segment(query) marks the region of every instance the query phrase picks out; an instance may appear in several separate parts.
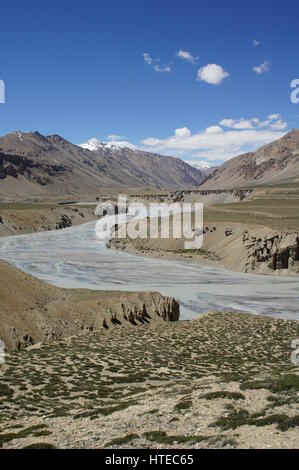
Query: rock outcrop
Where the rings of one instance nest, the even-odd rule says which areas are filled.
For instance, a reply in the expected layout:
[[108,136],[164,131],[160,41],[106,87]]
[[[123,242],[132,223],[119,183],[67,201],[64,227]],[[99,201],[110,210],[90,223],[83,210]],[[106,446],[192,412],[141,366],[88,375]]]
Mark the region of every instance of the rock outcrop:
[[288,270],[299,273],[299,233],[281,233],[261,238],[251,237],[248,232],[244,232],[243,237],[243,242],[248,251],[248,261],[246,265],[251,271],[255,271],[263,267],[265,267],[273,271]]

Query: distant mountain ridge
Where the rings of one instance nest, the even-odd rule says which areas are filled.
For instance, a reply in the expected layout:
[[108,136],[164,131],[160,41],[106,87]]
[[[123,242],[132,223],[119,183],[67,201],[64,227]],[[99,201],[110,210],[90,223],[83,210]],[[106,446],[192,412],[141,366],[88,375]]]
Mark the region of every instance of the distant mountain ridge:
[[218,166],[209,166],[209,164],[205,163],[200,163],[189,161],[187,161],[188,164],[197,169],[201,171],[204,176],[205,180],[213,173],[220,167]]
[[197,170],[178,158],[163,156],[130,148],[103,145],[93,151],[87,149],[71,143],[58,135],[44,136],[38,132],[26,133],[18,131],[0,138],[0,195],[21,195],[49,193],[91,193],[96,192],[103,188],[153,188],[158,189],[195,188],[205,179],[201,171]]
[[202,189],[230,189],[248,186],[267,185],[294,182],[299,180],[299,129],[294,129],[283,137],[261,148],[255,152],[251,152],[237,157],[230,160],[217,169],[205,180],[201,186]]

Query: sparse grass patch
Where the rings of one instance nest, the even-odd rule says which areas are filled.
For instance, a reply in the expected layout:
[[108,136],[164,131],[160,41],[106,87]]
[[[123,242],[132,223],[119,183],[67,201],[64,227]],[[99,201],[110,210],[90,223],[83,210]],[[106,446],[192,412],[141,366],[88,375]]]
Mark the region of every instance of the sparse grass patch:
[[175,411],[182,411],[190,409],[192,406],[192,401],[190,400],[183,400],[181,401],[175,405],[174,410]]
[[260,427],[267,426],[272,424],[277,425],[277,429],[284,432],[291,428],[299,426],[299,416],[294,417],[290,417],[285,414],[276,414],[265,416],[265,412],[257,414],[252,415],[251,416],[247,410],[237,410],[233,409],[227,417],[223,417],[219,419],[210,426],[215,427],[219,427],[224,430],[234,429],[234,430],[241,426],[247,425]]
[[4,443],[10,442],[11,441],[15,439],[19,439],[24,438],[30,436],[37,437],[52,434],[45,430],[46,426],[44,425],[36,425],[28,428],[15,433],[0,434],[0,447],[2,447]]
[[147,432],[142,435],[149,441],[161,444],[172,445],[176,443],[179,444],[189,443],[192,444],[205,441],[209,439],[209,437],[205,436],[195,436],[173,435],[167,435],[167,433],[163,431],[150,431],[152,432]]
[[199,398],[209,400],[220,399],[224,399],[226,398],[232,400],[245,400],[245,396],[243,394],[236,392],[220,391],[217,391],[213,392],[209,392]]
[[144,414],[149,414],[150,415],[159,413],[159,409],[153,409],[149,411]]
[[295,374],[288,374],[283,376],[275,377],[270,377],[264,380],[258,380],[248,381],[242,384],[240,388],[243,390],[249,390],[266,389],[274,393],[291,393],[299,391],[299,376]]
[[132,400],[133,401],[123,402],[115,406],[109,407],[102,407],[97,409],[93,409],[92,411],[83,412],[78,414],[73,417],[75,419],[85,418],[88,417],[93,420],[94,419],[101,415],[106,416],[110,415],[116,412],[121,411],[135,404],[136,404],[136,402]]
[[120,446],[126,444],[127,444],[140,437],[139,435],[132,433],[122,437],[116,438],[105,444],[104,448],[115,446]]
[[6,385],[7,384],[1,383],[0,384],[0,397],[4,397],[11,398],[13,395],[13,390]]
[[34,443],[27,446],[23,447],[23,450],[28,449],[28,450],[33,449],[55,449],[56,447],[52,444],[48,443],[38,442],[39,443]]
[[212,424],[211,423],[211,427],[219,427],[224,430],[234,429],[232,430],[234,430],[243,425],[248,424],[249,424],[250,416],[247,410],[242,410],[236,411],[238,410],[233,409],[230,414],[226,417],[222,417]]

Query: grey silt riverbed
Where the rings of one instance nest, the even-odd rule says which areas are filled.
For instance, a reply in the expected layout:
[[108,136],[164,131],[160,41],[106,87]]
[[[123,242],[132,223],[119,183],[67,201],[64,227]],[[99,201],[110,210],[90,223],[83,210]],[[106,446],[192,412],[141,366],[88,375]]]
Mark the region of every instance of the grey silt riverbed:
[[277,318],[299,319],[299,280],[295,278],[264,276],[238,273],[210,266],[173,261],[146,258],[106,249],[106,240],[100,240],[95,233],[95,222],[82,225],[64,230],[1,238],[0,243],[0,258],[25,271],[56,286],[66,288],[85,288],[103,290],[144,291],[158,291],[165,295],[174,297],[181,302],[181,319],[191,319],[207,311],[239,311],[272,316]]

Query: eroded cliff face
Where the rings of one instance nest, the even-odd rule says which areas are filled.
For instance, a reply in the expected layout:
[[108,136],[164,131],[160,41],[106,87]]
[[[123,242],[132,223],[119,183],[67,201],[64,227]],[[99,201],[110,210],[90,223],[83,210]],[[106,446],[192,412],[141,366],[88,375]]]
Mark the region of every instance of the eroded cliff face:
[[[178,302],[174,298],[164,297],[159,294],[144,294],[146,297],[151,296],[142,303],[142,298],[137,299],[136,305],[130,305],[130,302],[126,304],[122,303],[121,306],[115,306],[110,310],[110,314],[108,319],[112,325],[118,324],[122,324],[122,320],[128,322],[134,326],[140,324],[148,324],[152,321],[156,321],[158,317],[165,321],[171,322],[178,321],[180,314]],[[107,315],[106,315],[104,320],[107,327],[108,325],[106,319]]]
[[0,337],[4,342],[7,349],[21,350],[40,342],[58,340],[66,337],[94,332],[99,332],[116,328],[136,328],[157,323],[178,321],[180,316],[179,305],[173,298],[164,297],[158,293],[103,292],[99,291],[58,289],[23,272],[3,262],[0,262],[0,296],[1,300],[0,317]]
[[251,271],[257,271],[265,268],[275,272],[283,270],[287,270],[294,273],[299,273],[299,233],[281,233],[273,234],[270,236],[267,235],[262,238],[251,236],[247,230],[243,235],[243,242],[248,252],[248,261],[246,265]]

